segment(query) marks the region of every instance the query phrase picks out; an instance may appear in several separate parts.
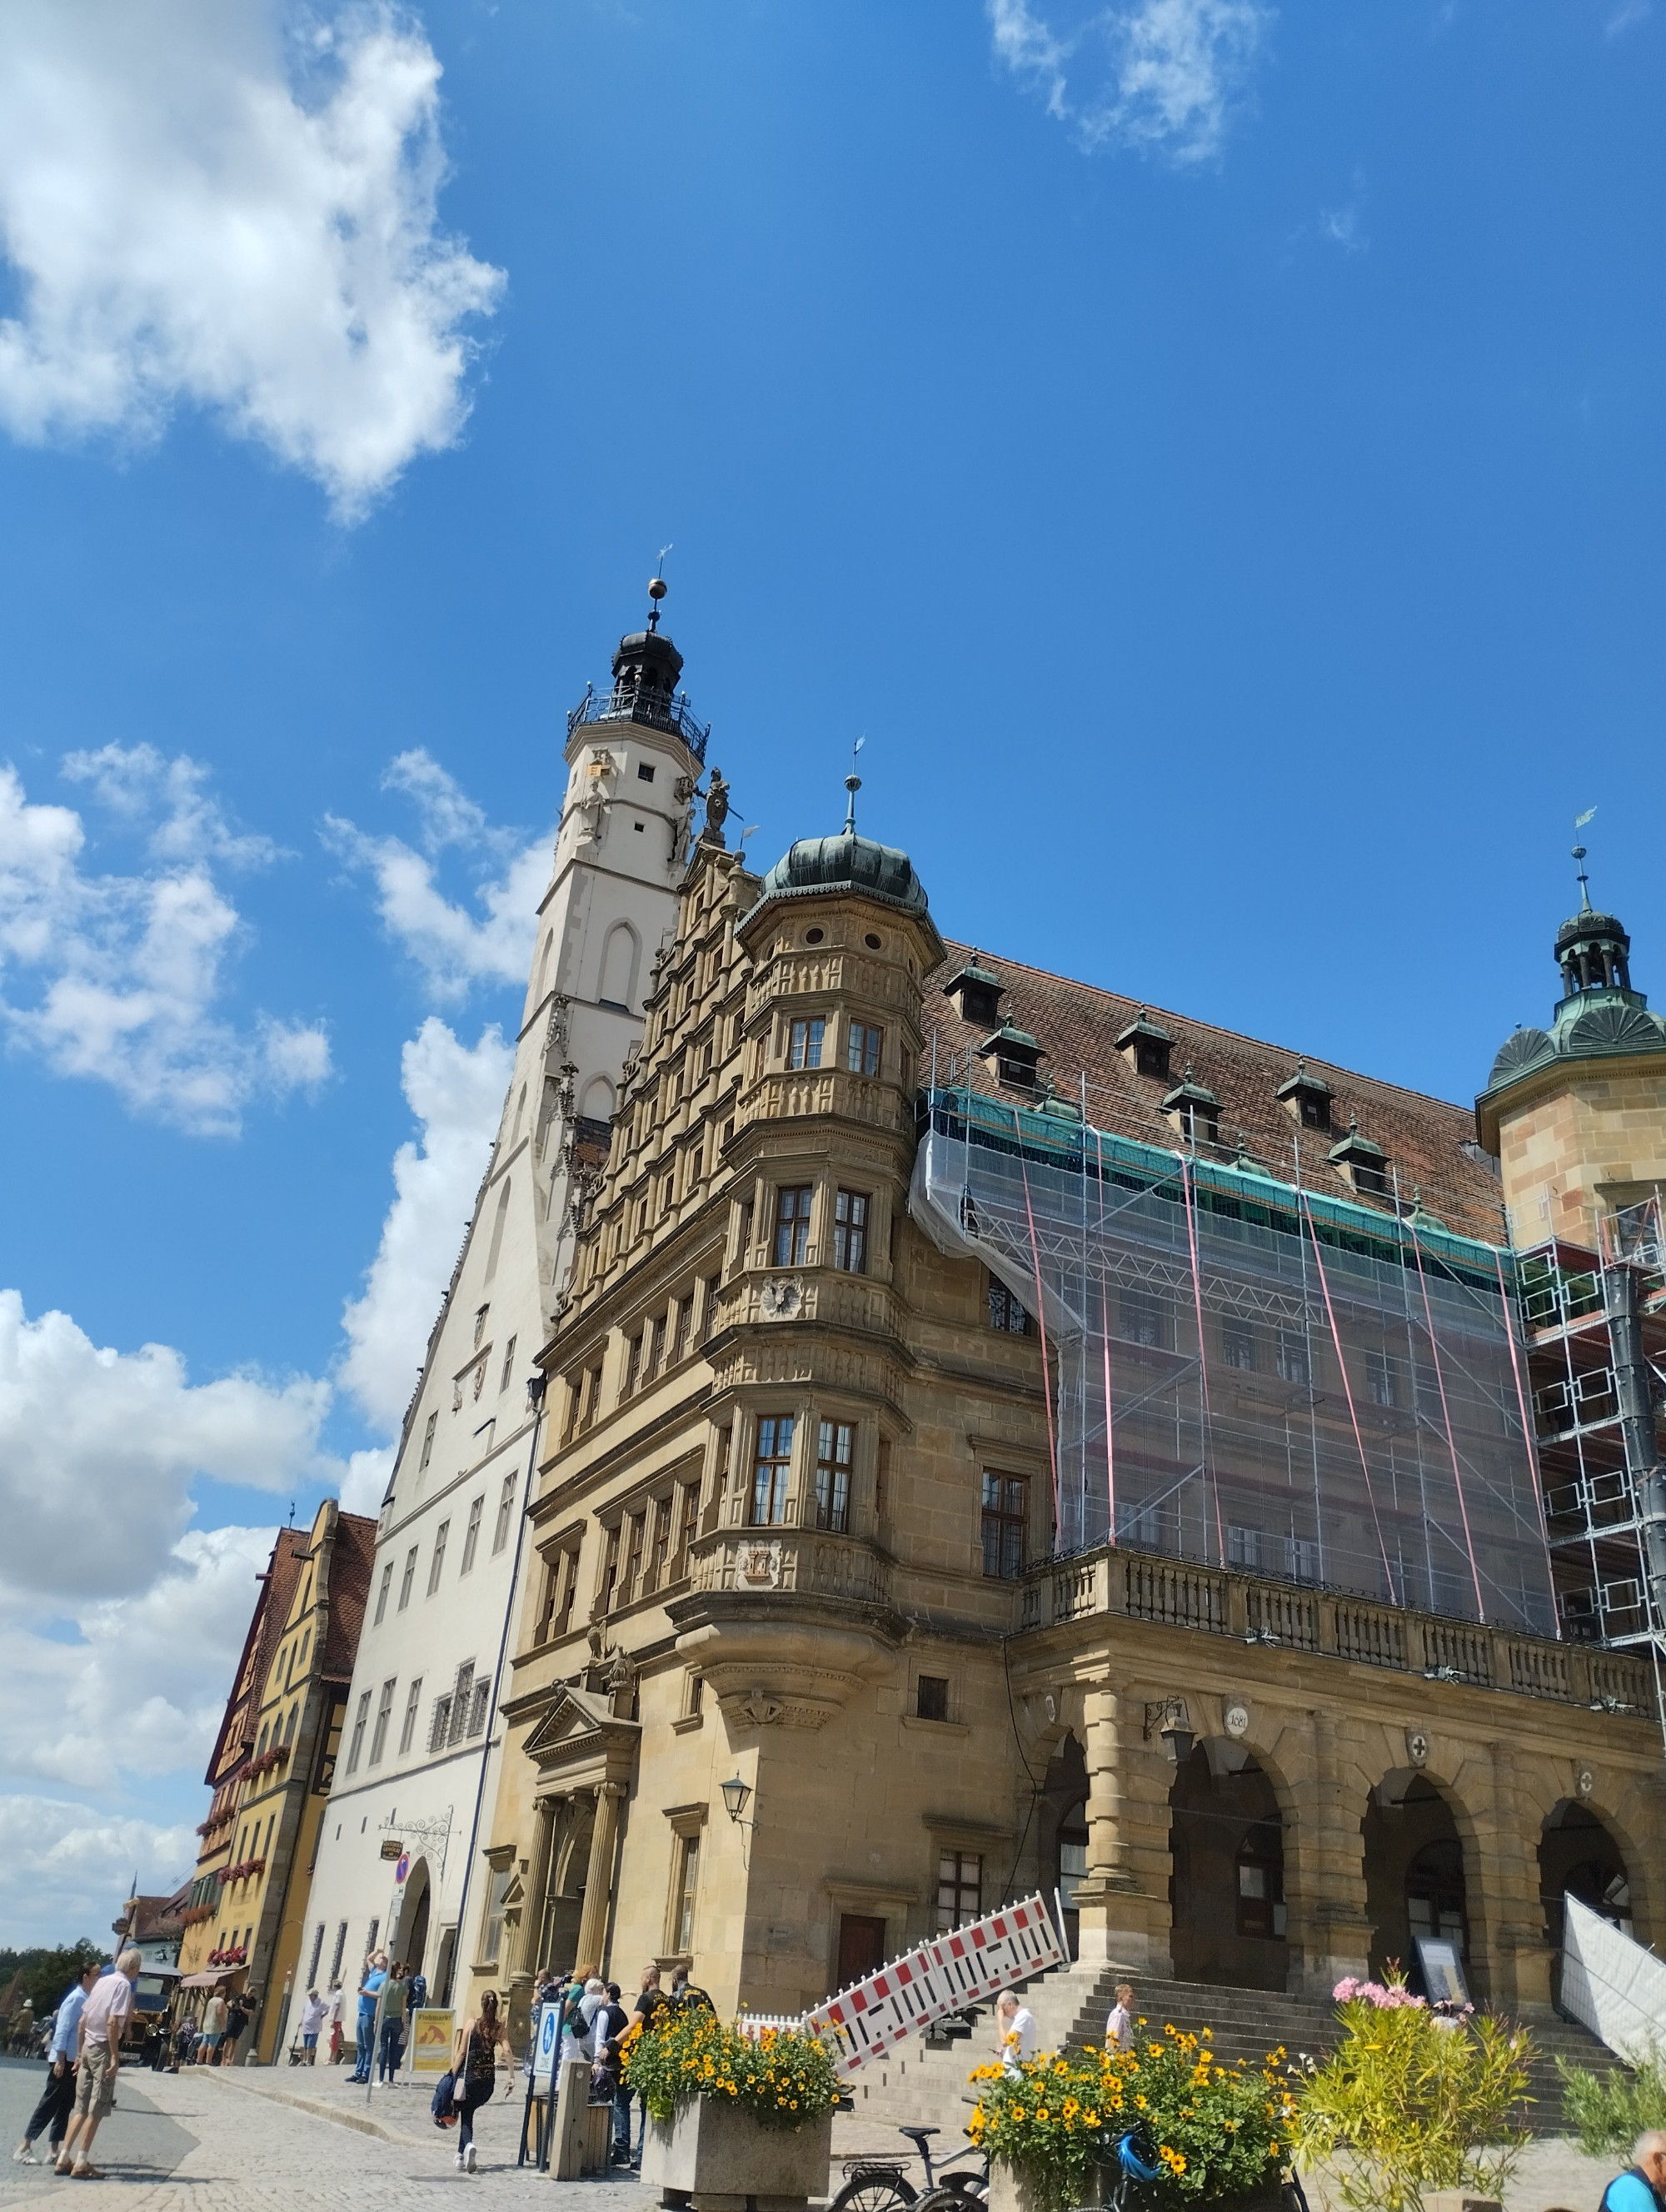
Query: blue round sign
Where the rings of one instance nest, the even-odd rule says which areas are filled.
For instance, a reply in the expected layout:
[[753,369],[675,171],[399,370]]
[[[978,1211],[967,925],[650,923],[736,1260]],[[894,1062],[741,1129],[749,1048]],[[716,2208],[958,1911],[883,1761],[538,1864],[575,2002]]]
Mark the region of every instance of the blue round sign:
[[396,1884],[403,1884],[407,1878],[410,1864],[409,1852],[401,1855],[396,1865],[395,1875]]

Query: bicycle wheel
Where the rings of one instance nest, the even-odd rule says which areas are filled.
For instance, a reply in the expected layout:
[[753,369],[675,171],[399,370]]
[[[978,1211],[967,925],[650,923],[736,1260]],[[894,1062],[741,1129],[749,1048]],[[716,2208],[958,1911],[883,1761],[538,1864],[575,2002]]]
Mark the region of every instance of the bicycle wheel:
[[987,2204],[987,2185],[981,2177],[968,2174],[935,2185],[918,2199],[913,2212],[980,2212]]
[[876,2167],[856,2170],[831,2200],[828,2212],[909,2212],[918,2202],[918,2193],[898,2169]]

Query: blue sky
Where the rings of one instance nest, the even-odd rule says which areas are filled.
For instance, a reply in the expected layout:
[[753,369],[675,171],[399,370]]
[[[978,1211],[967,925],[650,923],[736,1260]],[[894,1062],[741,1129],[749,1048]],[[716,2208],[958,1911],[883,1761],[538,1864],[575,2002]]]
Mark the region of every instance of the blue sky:
[[912,852],[945,932],[1459,1099],[1473,1095],[1505,1033],[1548,1009],[1575,813],[1592,805],[1593,889],[1630,923],[1639,981],[1666,991],[1666,917],[1654,854],[1662,792],[1663,37],[1651,0],[1426,0],[1420,4],[873,0],[439,0],[410,11],[255,0],[18,0],[0,34],[0,1478],[14,1534],[0,1615],[15,1707],[0,1740],[0,1937],[101,1926],[134,1863],[161,1884],[188,1863],[208,1736],[273,1520],[340,1482],[371,1500],[484,1156],[560,775],[563,711],[605,665],[667,540],[668,623],[758,858],[837,823],[851,740],[865,732],[863,825]]

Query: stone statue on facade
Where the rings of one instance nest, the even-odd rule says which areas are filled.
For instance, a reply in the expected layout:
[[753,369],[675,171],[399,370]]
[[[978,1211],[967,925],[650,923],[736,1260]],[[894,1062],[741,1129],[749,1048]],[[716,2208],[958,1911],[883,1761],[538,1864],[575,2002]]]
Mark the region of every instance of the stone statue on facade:
[[729,787],[718,768],[714,766],[711,769],[705,801],[705,823],[701,833],[701,843],[725,848],[724,826],[729,812]]

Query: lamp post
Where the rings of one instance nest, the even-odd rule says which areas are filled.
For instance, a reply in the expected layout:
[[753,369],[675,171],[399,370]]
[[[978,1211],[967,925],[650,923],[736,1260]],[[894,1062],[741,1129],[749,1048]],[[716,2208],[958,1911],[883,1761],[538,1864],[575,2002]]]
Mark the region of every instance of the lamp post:
[[721,1793],[732,1823],[739,1823],[746,1804],[752,1794],[750,1786],[737,1774],[721,1785]]

